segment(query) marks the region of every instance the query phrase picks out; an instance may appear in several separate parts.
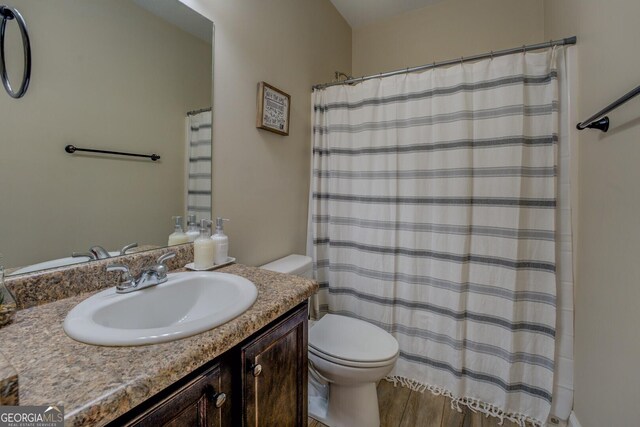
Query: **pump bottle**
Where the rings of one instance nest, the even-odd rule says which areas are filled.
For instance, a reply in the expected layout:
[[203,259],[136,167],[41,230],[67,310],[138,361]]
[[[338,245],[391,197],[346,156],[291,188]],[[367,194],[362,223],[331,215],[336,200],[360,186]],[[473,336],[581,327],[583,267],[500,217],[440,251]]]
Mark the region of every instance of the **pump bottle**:
[[194,242],[200,235],[200,231],[197,224],[196,219],[196,215],[194,214],[189,214],[187,218],[188,218],[187,225],[187,230],[185,234],[187,234],[189,241],[190,242]]
[[214,265],[214,257],[215,243],[211,238],[208,225],[212,224],[211,220],[201,219],[200,236],[194,241],[194,268],[197,270],[203,270],[208,269]]
[[168,246],[172,246],[187,243],[189,242],[188,236],[184,233],[182,225],[183,224],[181,216],[175,216],[171,218],[173,218],[175,222],[174,231],[173,233],[169,235],[168,242]]
[[227,262],[228,257],[228,253],[229,241],[228,236],[224,233],[223,228],[223,221],[229,221],[229,219],[225,219],[217,216],[216,221],[216,229],[215,233],[211,238],[215,245],[215,258],[214,260],[216,265],[222,264]]

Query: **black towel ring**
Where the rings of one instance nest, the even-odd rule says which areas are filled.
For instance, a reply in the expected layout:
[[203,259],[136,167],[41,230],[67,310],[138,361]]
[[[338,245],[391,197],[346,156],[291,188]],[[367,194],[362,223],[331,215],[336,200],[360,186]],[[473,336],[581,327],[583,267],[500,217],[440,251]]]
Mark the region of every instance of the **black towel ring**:
[[[22,16],[17,9],[4,5],[0,5],[0,16],[1,20],[0,25],[0,78],[5,89],[12,98],[21,98],[27,91],[29,85],[31,74],[31,53],[30,42],[26,24]],[[22,82],[17,91],[14,91],[10,83],[6,68],[5,53],[5,34],[7,21],[15,19],[20,31],[23,43],[24,61],[24,65]]]

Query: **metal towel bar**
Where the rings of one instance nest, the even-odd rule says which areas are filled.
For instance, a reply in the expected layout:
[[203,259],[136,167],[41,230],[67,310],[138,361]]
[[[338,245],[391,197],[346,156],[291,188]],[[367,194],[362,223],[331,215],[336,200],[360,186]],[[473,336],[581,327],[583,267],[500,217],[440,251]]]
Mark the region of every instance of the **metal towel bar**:
[[65,147],[65,151],[70,154],[77,152],[85,152],[115,155],[137,157],[148,158],[154,161],[160,160],[161,156],[155,153],[150,155],[122,152],[107,150],[91,149],[83,148],[79,148],[72,145],[68,145]]
[[609,118],[605,114],[609,113],[636,96],[640,93],[640,86],[638,86],[604,108],[584,121],[577,124],[576,128],[579,130],[583,130],[587,128],[598,129],[604,132],[608,131],[610,123]]

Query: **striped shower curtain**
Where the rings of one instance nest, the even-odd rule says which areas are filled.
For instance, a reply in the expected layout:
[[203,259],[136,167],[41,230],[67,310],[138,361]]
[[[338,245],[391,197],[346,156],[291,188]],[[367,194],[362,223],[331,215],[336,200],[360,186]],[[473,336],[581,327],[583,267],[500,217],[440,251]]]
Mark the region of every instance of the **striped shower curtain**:
[[557,49],[537,53],[524,53],[422,72],[372,80],[353,86],[335,86],[313,92],[313,174],[310,205],[310,237],[313,241],[314,274],[320,285],[318,310],[364,319],[394,334],[400,345],[400,357],[389,379],[418,390],[426,390],[452,398],[452,406],[466,405],[481,412],[520,423],[544,424],[550,412],[553,386],[556,320],[556,196],[558,112]]
[[211,177],[212,155],[212,112],[209,110],[189,115],[187,120],[188,146],[188,158],[187,212],[196,214],[198,221],[205,219],[210,220],[212,207],[211,198]]

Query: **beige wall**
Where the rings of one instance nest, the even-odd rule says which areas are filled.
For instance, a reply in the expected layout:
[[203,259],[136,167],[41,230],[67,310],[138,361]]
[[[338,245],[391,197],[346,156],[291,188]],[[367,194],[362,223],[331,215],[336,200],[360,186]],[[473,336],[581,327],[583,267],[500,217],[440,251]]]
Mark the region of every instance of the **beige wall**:
[[[312,84],[331,80],[336,69],[349,71],[351,62],[351,29],[328,0],[247,0],[239,1],[181,0],[214,21],[215,27],[213,158],[213,215],[231,218],[225,229],[230,238],[230,254],[244,264],[257,265],[291,253],[305,253],[310,165],[310,97]],[[266,81],[291,95],[291,123],[289,136],[282,136],[255,128],[257,83]]]
[[[155,17],[127,0],[60,0],[54,1],[20,0],[17,5],[29,25],[33,54],[32,82],[27,96],[14,101],[0,89],[0,246],[5,266],[16,266],[70,255],[71,251],[87,251],[90,245],[99,244],[111,250],[130,242],[163,244],[171,230],[171,216],[184,211],[185,113],[192,109],[211,106],[211,46]],[[147,153],[157,152],[163,156],[159,163],[141,160],[70,156],[62,151],[66,144]]]
[[543,40],[543,0],[447,0],[354,30],[353,35],[353,75],[358,76],[371,74],[491,51],[510,48],[524,44],[537,43]]
[[[579,133],[579,239],[575,308],[575,412],[583,427],[622,426],[638,425],[640,388],[640,327],[640,309],[640,263],[638,259],[640,244],[640,194],[638,187],[640,180],[640,99],[635,99],[609,115],[613,123],[607,134],[588,129]],[[545,0],[545,39],[578,35],[578,93],[576,99],[580,117],[585,119],[640,83],[640,58],[637,53],[640,36],[640,2],[636,0],[617,0],[605,2],[597,0]]]

